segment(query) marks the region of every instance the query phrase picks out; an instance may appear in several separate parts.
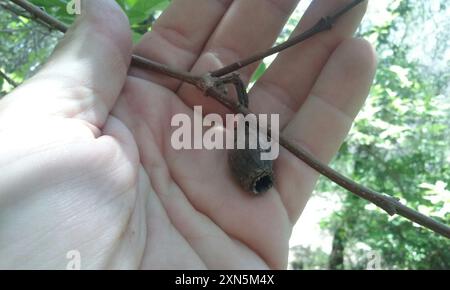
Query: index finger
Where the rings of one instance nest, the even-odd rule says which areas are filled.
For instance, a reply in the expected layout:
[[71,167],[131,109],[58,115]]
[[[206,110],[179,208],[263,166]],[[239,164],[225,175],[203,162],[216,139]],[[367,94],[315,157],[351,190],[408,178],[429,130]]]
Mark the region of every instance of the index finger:
[[[189,71],[197,59],[201,51],[223,16],[227,10],[232,0],[176,0],[165,10],[152,27],[152,30],[144,35],[141,41],[135,48],[136,54],[173,67],[185,71]],[[130,73],[135,76],[160,84],[172,90],[176,90],[181,82],[150,71],[137,68],[133,68]]]

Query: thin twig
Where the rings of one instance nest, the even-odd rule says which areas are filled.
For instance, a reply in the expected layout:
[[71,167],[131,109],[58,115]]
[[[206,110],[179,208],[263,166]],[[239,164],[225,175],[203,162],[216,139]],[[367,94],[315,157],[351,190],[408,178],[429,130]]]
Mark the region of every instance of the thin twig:
[[25,0],[9,0],[11,1],[24,9],[37,18],[48,24],[50,26],[64,33],[67,31],[67,25],[54,17],[48,14],[44,11],[38,7]]
[[0,69],[0,77],[1,77],[6,80],[9,84],[15,88],[18,86],[17,82],[16,82],[9,77],[2,71]]
[[[364,0],[355,0],[331,16],[324,18],[304,34],[292,39],[285,43],[270,49],[257,55],[241,61],[219,70],[212,73],[201,76],[194,75],[188,72],[184,72],[145,58],[137,55],[132,55],[133,64],[190,83],[203,91],[205,95],[211,96],[223,105],[234,112],[246,115],[252,113],[244,106],[227,98],[225,94],[218,85],[222,81],[218,77],[232,72],[269,55],[281,51],[310,37],[326,29],[340,17]],[[321,174],[325,176],[337,184],[358,196],[373,203],[385,211],[390,215],[398,214],[439,234],[450,239],[450,227],[420,213],[402,204],[396,199],[388,195],[381,194],[365,187],[357,183],[329,167],[318,160],[309,152],[298,146],[285,137],[279,136],[279,143],[294,155]],[[63,32],[67,31],[67,26],[34,6],[26,1],[20,0],[11,0],[26,10],[55,28]],[[40,12],[34,13],[37,8]]]
[[137,55],[132,55],[132,65],[134,65],[143,68],[151,68],[152,71],[160,73],[165,75],[194,85],[201,80],[201,76],[196,76],[191,73],[185,72],[172,68],[168,66],[145,58]]
[[267,57],[274,54],[285,50],[304,41],[321,32],[331,29],[336,21],[343,15],[361,3],[366,0],[355,0],[350,3],[330,16],[322,18],[317,22],[314,26],[303,33],[290,39],[285,42],[273,47],[269,49],[256,54],[248,58],[234,63],[212,72],[211,75],[215,77],[223,76],[247,66],[255,62],[262,60]]

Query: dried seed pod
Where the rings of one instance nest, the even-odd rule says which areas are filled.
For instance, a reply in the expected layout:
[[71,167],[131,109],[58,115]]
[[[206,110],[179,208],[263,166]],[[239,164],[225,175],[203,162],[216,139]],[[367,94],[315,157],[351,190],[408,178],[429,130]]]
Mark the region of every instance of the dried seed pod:
[[[273,171],[273,162],[270,160],[261,160],[261,153],[265,152],[259,147],[259,143],[257,149],[248,149],[248,142],[246,142],[246,149],[237,149],[236,143],[237,139],[235,133],[235,149],[230,150],[228,153],[228,160],[231,171],[235,178],[243,188],[244,190],[258,194],[266,192],[272,187],[274,182]],[[246,129],[246,140],[248,140],[248,132]]]
[[[258,137],[256,142],[257,144],[256,149],[250,149],[249,142],[250,129],[246,123],[245,130],[245,149],[238,149],[237,142],[238,141],[236,127],[234,131],[234,148],[228,152],[228,159],[230,168],[232,173],[235,178],[243,188],[244,190],[258,194],[268,191],[273,185],[274,181],[272,165],[274,163],[270,160],[261,160],[261,154],[265,151],[261,148]],[[232,74],[222,79],[224,83],[232,83],[235,87],[238,99],[240,105],[248,108],[249,101],[245,86],[238,74]],[[257,137],[259,132],[257,131]]]

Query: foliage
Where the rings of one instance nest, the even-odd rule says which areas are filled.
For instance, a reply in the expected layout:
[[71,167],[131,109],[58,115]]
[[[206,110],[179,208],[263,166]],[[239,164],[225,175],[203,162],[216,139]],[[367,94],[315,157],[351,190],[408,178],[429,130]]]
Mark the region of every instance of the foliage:
[[294,261],[291,264],[291,268],[294,270],[310,270],[327,268],[328,264],[328,254],[319,248],[316,248],[296,246],[291,249],[291,253],[294,257]]
[[[423,15],[430,7],[425,4],[417,5],[416,1],[393,1],[395,5],[390,7],[389,12],[393,17],[382,25],[369,27],[360,33],[365,37],[371,39],[380,57],[378,71],[370,96],[347,141],[341,149],[333,165],[356,181],[370,186],[377,191],[393,195],[410,206],[447,224],[450,223],[449,205],[450,201],[450,153],[448,148],[450,115],[449,97],[445,95],[450,79],[448,64],[441,70],[435,66],[430,67],[411,56],[411,37],[415,37],[413,27],[421,27],[424,23]],[[341,192],[343,207],[321,224],[333,233],[338,229],[345,228],[345,255],[353,256],[357,245],[363,243],[369,249],[380,251],[384,268],[431,269],[450,269],[450,245],[449,241],[402,218],[390,217],[380,210],[326,182],[321,182],[319,190],[332,190]],[[441,54],[446,52],[439,40],[434,52],[442,60]],[[347,261],[345,268],[357,268],[357,265]],[[446,8],[442,0],[442,5],[437,11],[445,14]],[[441,35],[444,44],[449,35]]]
[[[16,83],[20,83],[32,75],[43,61],[48,58],[51,52],[48,47],[54,47],[57,42],[59,33],[53,31],[42,25],[38,24],[34,21],[30,20],[24,12],[16,7],[12,8],[13,13],[9,10],[3,9],[7,4],[2,2],[0,6],[0,38],[1,42],[0,49],[0,71],[5,74]],[[9,82],[0,78],[0,97],[9,91],[14,87]]]

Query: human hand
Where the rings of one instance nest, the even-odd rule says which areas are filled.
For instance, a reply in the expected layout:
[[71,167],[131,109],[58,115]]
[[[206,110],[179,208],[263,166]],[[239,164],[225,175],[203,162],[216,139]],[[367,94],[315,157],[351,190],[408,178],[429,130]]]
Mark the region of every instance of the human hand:
[[[0,268],[66,268],[66,253],[72,249],[80,252],[82,269],[101,268],[176,268],[203,269],[286,268],[289,236],[316,183],[318,174],[283,149],[275,165],[276,187],[258,198],[241,190],[231,177],[227,163],[227,152],[223,150],[174,150],[170,144],[172,115],[179,113],[192,114],[192,105],[202,105],[205,112],[226,112],[215,100],[205,98],[197,89],[156,73],[129,67],[132,48],[128,22],[113,0],[86,1],[81,16],[40,72],[6,97],[0,103],[0,167],[3,173],[0,182]],[[329,162],[339,148],[368,92],[375,69],[375,55],[368,42],[351,38],[364,13],[365,7],[361,4],[339,21],[334,28],[282,53],[250,91],[250,109],[257,113],[278,113],[283,134],[325,162]],[[268,47],[273,43],[297,1],[240,1],[183,0],[174,2],[133,50],[136,54],[185,70],[204,72],[216,69]],[[349,0],[322,1],[315,0],[295,33],[314,24],[318,18],[341,6]],[[252,66],[241,71],[244,80],[248,80],[256,67]]]

